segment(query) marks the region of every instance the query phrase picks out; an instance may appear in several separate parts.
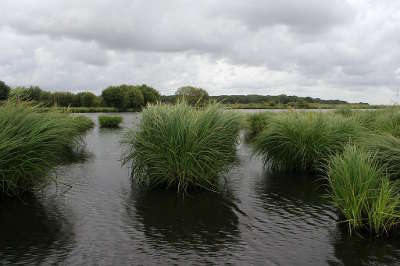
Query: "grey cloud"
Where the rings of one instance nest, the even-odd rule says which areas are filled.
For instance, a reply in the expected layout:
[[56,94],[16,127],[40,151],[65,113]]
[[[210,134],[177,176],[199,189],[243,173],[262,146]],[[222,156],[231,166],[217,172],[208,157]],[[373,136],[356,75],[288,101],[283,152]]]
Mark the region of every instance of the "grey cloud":
[[99,93],[106,85],[120,83],[148,83],[159,88],[164,93],[171,93],[181,85],[192,84],[207,88],[211,94],[250,93],[275,94],[284,93],[343,99],[352,101],[389,102],[393,94],[400,86],[400,45],[398,34],[400,27],[400,3],[396,1],[335,0],[331,1],[309,0],[295,1],[251,0],[247,1],[209,0],[199,1],[179,0],[165,1],[91,0],[85,1],[21,0],[17,1],[3,0],[0,4],[0,10],[6,10],[0,19],[0,78],[13,85],[37,84],[50,89],[91,89]]

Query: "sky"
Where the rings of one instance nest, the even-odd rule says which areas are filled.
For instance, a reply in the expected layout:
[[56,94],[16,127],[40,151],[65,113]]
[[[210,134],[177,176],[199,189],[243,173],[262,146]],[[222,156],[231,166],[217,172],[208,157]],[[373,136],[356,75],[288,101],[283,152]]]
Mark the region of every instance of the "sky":
[[274,95],[283,94],[345,100],[352,102],[368,102],[372,104],[391,104],[399,102],[400,78],[400,0],[279,0],[248,0],[244,1],[224,0],[158,0],[0,0],[0,79],[12,86],[23,86],[38,85],[46,90],[91,91],[98,94],[109,85],[146,83],[156,88],[163,94],[172,94],[180,86],[191,85],[204,88],[212,95],[229,94],[251,94]]

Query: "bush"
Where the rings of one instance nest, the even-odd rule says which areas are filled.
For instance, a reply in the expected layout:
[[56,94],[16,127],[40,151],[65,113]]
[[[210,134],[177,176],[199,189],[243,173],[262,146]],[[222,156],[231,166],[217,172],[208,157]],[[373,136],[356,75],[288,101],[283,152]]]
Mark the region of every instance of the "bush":
[[102,115],[98,117],[99,123],[101,128],[118,128],[120,123],[122,122],[122,117],[120,116],[110,116]]
[[254,142],[255,153],[264,156],[265,165],[275,170],[286,171],[315,172],[319,170],[322,161],[331,155],[342,151],[344,147],[353,137],[357,137],[360,133],[360,129],[354,121],[329,114],[313,113],[290,113],[286,114],[280,114],[269,123],[268,127],[257,136]]
[[326,173],[331,191],[331,196],[334,203],[344,218],[343,222],[347,224],[350,233],[355,230],[359,232],[363,230],[378,235],[389,232],[399,224],[400,214],[399,210],[400,204],[400,198],[398,194],[398,185],[389,181],[388,177],[384,174],[384,170],[370,153],[365,152],[353,146],[347,146],[342,154],[331,157],[326,168]]
[[124,157],[124,164],[130,163],[132,168],[132,177],[140,184],[146,184],[150,186],[163,186],[175,188],[178,193],[184,193],[191,188],[214,189],[218,181],[217,176],[227,170],[229,163],[234,161],[240,126],[240,120],[238,114],[224,110],[217,104],[213,104],[203,109],[194,109],[182,101],[174,105],[156,105],[146,108],[143,112],[141,122],[137,131],[130,131],[123,142],[130,147]]
[[91,127],[94,124],[86,118],[74,117],[64,114],[52,112],[42,113],[37,112],[36,108],[21,104],[16,105],[9,103],[0,108],[0,189],[1,193],[11,196],[26,192],[44,184],[51,180],[48,174],[54,167],[67,161],[73,158],[77,147],[81,144],[81,140],[79,136]]

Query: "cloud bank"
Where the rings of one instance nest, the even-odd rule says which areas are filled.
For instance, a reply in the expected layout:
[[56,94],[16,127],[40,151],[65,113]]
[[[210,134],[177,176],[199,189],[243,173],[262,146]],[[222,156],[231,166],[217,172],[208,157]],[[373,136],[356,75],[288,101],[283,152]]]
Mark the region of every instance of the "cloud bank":
[[310,0],[295,1],[253,0],[244,1],[212,0],[195,1],[181,0],[162,1],[116,0],[57,0],[1,0],[0,8],[4,12],[0,18],[0,79],[13,86],[34,84],[50,90],[91,90],[99,94],[107,85],[125,83],[146,83],[157,88],[164,94],[171,94],[180,86],[190,84],[205,88],[212,94],[291,94],[329,99],[336,98],[356,102],[362,101],[388,104],[399,101],[396,96],[400,86],[400,2],[395,0],[334,0],[330,1]]

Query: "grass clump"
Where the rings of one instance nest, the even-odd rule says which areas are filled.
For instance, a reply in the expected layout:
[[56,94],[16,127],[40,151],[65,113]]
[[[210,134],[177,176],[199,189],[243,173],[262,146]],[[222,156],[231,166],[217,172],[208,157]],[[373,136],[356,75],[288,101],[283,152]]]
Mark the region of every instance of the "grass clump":
[[400,218],[400,197],[398,193],[399,185],[396,183],[391,182],[385,174],[384,168],[381,167],[373,155],[358,148],[349,145],[345,149],[343,153],[331,157],[326,167],[326,171],[333,201],[343,217],[343,221],[347,226],[349,231],[365,231],[376,235],[387,234],[398,225]]
[[248,129],[247,138],[250,140],[257,136],[262,130],[266,128],[268,124],[271,120],[273,116],[273,113],[269,112],[260,112],[258,113],[251,114],[247,117],[247,121]]
[[369,134],[365,136],[361,142],[361,146],[367,150],[375,154],[377,161],[383,166],[387,169],[389,175],[394,179],[400,178],[400,139],[393,136],[393,135],[386,133],[381,134]]
[[175,188],[178,193],[185,193],[189,189],[194,188],[215,189],[220,174],[226,170],[229,164],[234,160],[240,127],[240,116],[233,112],[224,110],[217,104],[211,104],[203,108],[194,108],[181,101],[174,105],[156,105],[148,107],[143,111],[142,119],[137,131],[130,131],[124,142],[130,147],[124,157],[124,163],[130,163],[132,168],[132,176],[138,183],[153,186],[163,186]]
[[362,111],[354,112],[353,116],[358,123],[364,127],[374,132],[379,133],[387,133],[391,134],[396,137],[400,137],[400,110],[397,106],[373,111]]
[[81,143],[80,135],[93,126],[93,122],[89,121],[88,118],[76,117],[65,114],[52,112],[44,113],[40,113],[37,108],[29,106],[25,104],[15,104],[9,103],[0,107],[0,194],[11,196],[15,196],[31,190],[36,187],[45,184],[50,180],[49,173],[54,167],[71,159]]
[[110,116],[102,115],[98,117],[99,123],[101,128],[119,128],[120,124],[122,121],[122,117],[120,116]]
[[320,167],[320,163],[329,156],[342,151],[345,145],[354,137],[359,136],[360,128],[357,124],[348,119],[331,114],[313,113],[290,113],[286,114],[280,114],[269,123],[268,127],[257,136],[254,142],[255,153],[264,156],[265,165],[275,170],[282,171],[307,172],[316,172]]
[[345,117],[349,117],[353,115],[353,111],[350,107],[344,106],[338,108],[334,111],[335,113],[336,114],[341,115]]

